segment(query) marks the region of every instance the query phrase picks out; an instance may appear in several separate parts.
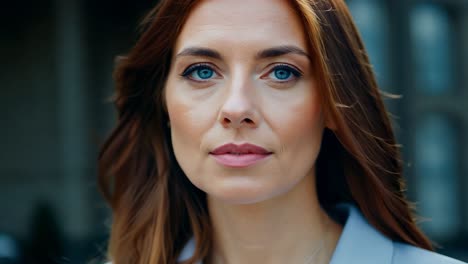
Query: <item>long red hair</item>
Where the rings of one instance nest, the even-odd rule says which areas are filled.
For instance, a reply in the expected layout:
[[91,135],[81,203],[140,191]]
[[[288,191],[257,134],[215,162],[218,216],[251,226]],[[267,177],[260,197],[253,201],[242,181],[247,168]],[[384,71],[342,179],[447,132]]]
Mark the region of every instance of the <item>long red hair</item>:
[[[108,254],[113,263],[158,264],[176,263],[181,250],[190,237],[194,237],[196,244],[195,255],[186,262],[191,263],[207,256],[211,247],[211,229],[206,203],[206,195],[191,184],[175,160],[167,125],[168,119],[162,93],[171,63],[173,48],[179,33],[194,5],[200,2],[195,0],[163,0],[143,19],[141,37],[127,55],[118,58],[114,75],[116,86],[115,103],[118,113],[118,123],[102,148],[99,158],[99,184],[103,194],[113,210],[113,219]],[[341,202],[354,203],[374,227],[389,238],[431,250],[432,244],[418,228],[412,214],[412,209],[405,197],[400,154],[385,107],[362,41],[343,0],[290,0],[302,20],[312,58],[316,58],[312,63],[326,117],[335,124],[336,130],[325,129],[321,150],[317,160],[317,189],[320,203],[326,210]]]

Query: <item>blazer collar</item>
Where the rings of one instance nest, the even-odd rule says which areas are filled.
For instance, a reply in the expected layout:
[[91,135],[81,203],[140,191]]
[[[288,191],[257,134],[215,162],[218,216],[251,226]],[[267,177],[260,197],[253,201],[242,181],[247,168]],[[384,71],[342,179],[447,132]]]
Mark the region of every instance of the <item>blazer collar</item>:
[[[330,264],[343,264],[348,263],[371,264],[379,263],[380,264],[391,264],[393,252],[393,242],[370,225],[358,209],[352,205],[348,204],[340,204],[333,210],[332,215],[337,221],[341,222],[344,226],[343,230],[330,262]],[[193,237],[186,244],[182,251],[178,261],[181,262],[188,259],[193,255],[195,248],[195,242]],[[195,264],[203,264],[200,261]]]
[[348,204],[340,204],[335,209],[336,217],[344,226],[342,233],[339,239],[331,260],[329,264],[357,263],[362,264],[373,264],[377,263],[382,264],[391,264],[393,253],[393,242],[371,226],[357,208]]
[[[182,262],[190,258],[194,254],[195,250],[195,241],[193,237],[185,244],[185,245],[178,259],[178,262]],[[194,264],[202,264],[202,262],[200,261],[198,261]]]

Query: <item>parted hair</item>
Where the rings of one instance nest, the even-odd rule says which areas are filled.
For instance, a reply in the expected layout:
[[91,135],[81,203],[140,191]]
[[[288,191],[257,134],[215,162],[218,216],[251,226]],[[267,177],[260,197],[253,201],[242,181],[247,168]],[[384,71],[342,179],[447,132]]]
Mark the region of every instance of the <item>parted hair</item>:
[[[193,237],[196,243],[195,254],[184,263],[192,263],[207,256],[212,246],[212,231],[206,203],[206,194],[192,185],[176,161],[171,144],[170,131],[167,125],[168,117],[163,96],[163,91],[170,67],[176,40],[193,7],[198,4],[200,0],[161,0],[147,15],[142,22],[140,37],[127,55],[118,57],[114,73],[115,85],[114,103],[118,114],[117,124],[103,145],[100,152],[98,181],[100,189],[112,210],[112,223],[107,256],[115,264],[174,264],[189,238]],[[344,202],[353,204],[359,208],[370,224],[390,239],[403,242],[422,248],[432,250],[432,244],[416,225],[412,207],[405,197],[403,175],[403,164],[400,157],[400,147],[396,142],[389,117],[382,100],[383,94],[379,89],[365,48],[344,0],[290,0],[290,4],[301,19],[311,55],[313,72],[318,84],[319,93],[326,119],[334,123],[335,129],[325,129],[320,152],[316,162],[317,192],[321,206],[328,210],[338,203]]]

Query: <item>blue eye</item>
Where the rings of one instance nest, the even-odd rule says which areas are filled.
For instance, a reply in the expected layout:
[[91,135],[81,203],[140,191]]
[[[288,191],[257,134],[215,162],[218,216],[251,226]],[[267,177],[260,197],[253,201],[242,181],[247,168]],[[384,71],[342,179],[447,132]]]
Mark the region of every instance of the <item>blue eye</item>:
[[206,68],[202,69],[196,70],[193,72],[197,74],[196,75],[202,79],[207,79],[211,78],[214,74],[214,71],[210,69]]
[[275,71],[274,69],[274,74],[277,79],[284,80],[288,79],[292,73],[290,73],[292,72],[284,69],[276,69]]
[[281,82],[286,82],[301,76],[301,73],[297,70],[290,66],[284,65],[280,65],[273,68],[269,75],[270,78],[275,79]]
[[216,75],[216,73],[210,66],[202,64],[198,64],[188,67],[181,75],[181,76],[197,81],[203,81],[208,80],[212,78]]

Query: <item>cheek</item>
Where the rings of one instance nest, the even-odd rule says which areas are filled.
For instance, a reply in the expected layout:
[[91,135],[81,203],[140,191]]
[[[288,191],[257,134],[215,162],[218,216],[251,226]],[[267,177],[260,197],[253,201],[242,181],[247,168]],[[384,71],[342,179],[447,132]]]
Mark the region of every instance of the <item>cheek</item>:
[[197,144],[199,140],[201,131],[200,122],[194,122],[195,117],[194,105],[188,97],[181,91],[179,87],[175,85],[169,79],[166,85],[165,97],[170,123],[171,137],[173,149],[176,158],[180,165],[183,169],[193,167],[190,163],[193,159],[188,158],[189,156],[193,156],[193,152],[197,149]]
[[165,97],[167,109],[171,123],[171,130],[174,129],[174,133],[183,133],[189,136],[202,132],[212,123],[216,113],[212,110],[216,108],[214,104],[213,100],[208,100],[209,96],[203,89],[198,90],[191,88],[184,82],[173,80],[176,78],[172,76],[168,81],[165,88]]
[[281,146],[279,155],[281,156],[280,161],[281,170],[285,173],[292,175],[302,175],[306,174],[314,167],[317,155],[318,155],[320,148],[324,126],[320,103],[316,94],[312,93],[303,93],[304,96],[296,97],[301,99],[285,101],[281,108],[277,107],[276,114],[271,119],[271,123],[279,139]]
[[288,145],[295,142],[313,141],[320,140],[321,131],[324,127],[320,102],[317,93],[308,91],[304,88],[304,92],[298,94],[294,94],[294,99],[288,100],[283,100],[281,107],[275,106],[268,110],[271,114],[267,114],[271,117],[269,121],[279,135],[283,144]]
[[185,143],[190,142],[195,143],[194,139],[196,139],[203,127],[204,122],[203,117],[200,113],[200,104],[190,96],[190,94],[185,91],[185,87],[180,84],[178,86],[171,76],[166,83],[165,92],[165,99],[170,122],[172,139],[173,143],[176,144],[182,141]]
[[317,102],[304,102],[304,103],[286,108],[288,110],[283,115],[284,122],[282,123],[285,125],[281,132],[287,135],[293,135],[302,134],[309,137],[313,134],[311,132],[322,126],[321,113],[320,107]]
[[201,142],[213,122],[213,116],[209,110],[210,107],[209,102],[202,102],[197,94],[192,93],[182,84],[177,84],[169,79],[166,85],[165,99],[170,122],[171,137],[174,154],[179,165],[192,182],[197,185],[198,175],[202,175],[203,163],[205,157]]
[[290,135],[294,134],[297,139],[303,139],[315,141],[320,139],[320,135],[323,128],[323,122],[320,104],[319,104],[318,100],[310,100],[305,102],[295,109],[292,110],[290,118],[291,122],[288,126],[289,130],[287,130],[288,134]]

